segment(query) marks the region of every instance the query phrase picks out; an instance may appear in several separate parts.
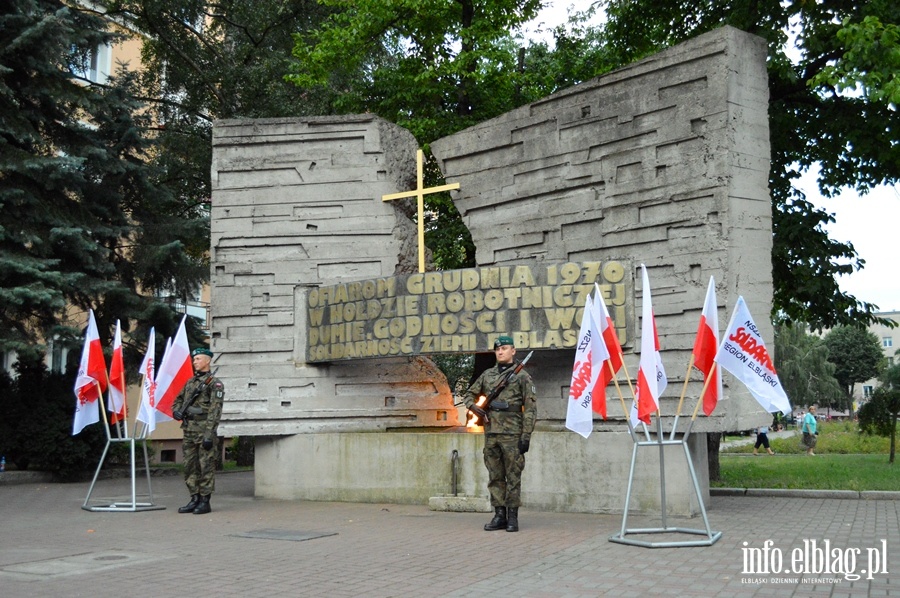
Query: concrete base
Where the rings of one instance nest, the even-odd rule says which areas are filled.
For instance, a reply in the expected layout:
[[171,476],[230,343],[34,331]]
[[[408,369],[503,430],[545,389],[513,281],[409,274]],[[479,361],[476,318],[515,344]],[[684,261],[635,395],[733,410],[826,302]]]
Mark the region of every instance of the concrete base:
[[[256,438],[256,495],[262,498],[409,504],[430,504],[433,498],[452,497],[452,453],[459,452],[456,494],[467,498],[459,506],[479,499],[487,503],[487,474],[482,460],[483,435],[464,432],[392,432],[384,433],[328,433]],[[522,503],[528,509],[563,512],[623,513],[633,446],[632,438],[625,432],[595,432],[588,440],[570,432],[534,432],[523,476]],[[692,517],[700,512],[681,444],[664,447],[667,514]],[[652,513],[660,511],[660,450],[655,447],[639,447],[629,513]],[[709,496],[705,434],[696,434],[688,441],[704,504],[708,506]]]
[[450,495],[442,496],[430,497],[428,503],[429,509],[433,511],[458,512],[475,512],[488,513],[493,512],[489,498],[485,496],[479,497],[473,496]]

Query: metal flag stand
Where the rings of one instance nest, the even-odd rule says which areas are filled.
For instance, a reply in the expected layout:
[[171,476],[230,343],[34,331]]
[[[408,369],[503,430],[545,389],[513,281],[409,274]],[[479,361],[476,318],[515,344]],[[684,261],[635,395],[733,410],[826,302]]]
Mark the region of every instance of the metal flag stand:
[[[634,443],[621,529],[619,533],[610,536],[609,541],[652,548],[700,546],[709,546],[715,543],[721,536],[723,532],[711,530],[704,504],[701,495],[686,436],[680,440],[663,440],[661,425],[658,421],[657,440],[638,441]],[[697,498],[706,529],[685,528],[667,525],[665,472],[664,463],[664,446],[681,445],[686,458],[694,491]],[[634,477],[636,457],[639,447],[659,447],[661,507],[661,517],[662,527],[650,528],[628,528],[627,523],[629,506]],[[707,536],[703,539],[693,540],[679,540],[656,542],[626,537],[630,534],[659,534],[661,533],[677,533]]]
[[[634,443],[621,528],[620,532],[609,537],[609,541],[650,548],[710,546],[721,538],[723,532],[711,530],[687,441],[700,404],[699,400],[684,436],[678,441],[674,437],[678,422],[678,415],[676,415],[668,441],[664,438],[659,410],[657,413],[657,432],[655,441],[650,439],[645,426],[646,441],[639,441],[632,432]],[[669,526],[667,522],[666,494],[664,452],[665,446],[682,445],[692,482],[692,487],[697,499],[704,523],[705,529],[688,528]],[[638,448],[657,446],[659,451],[661,508],[661,519],[662,527],[652,528],[628,528],[627,523],[629,506],[633,484],[636,460]],[[705,538],[696,540],[680,540],[653,542],[641,539],[626,537],[630,534],[662,534],[671,533],[705,536]],[[700,396],[702,397],[706,390],[706,384],[713,378],[710,374]],[[631,422],[626,415],[626,421],[631,430]]]
[[[122,430],[122,436],[113,438],[110,429],[101,393],[100,407],[103,414],[107,437],[107,442],[96,470],[83,505],[82,509],[93,512],[131,512],[157,510],[165,510],[165,506],[153,504],[153,500],[149,461],[146,445],[147,435],[147,429],[146,424],[138,437],[128,435],[127,421],[123,421],[121,429],[116,423],[116,430]],[[114,443],[128,443],[130,450],[129,454],[131,490],[130,500],[96,499],[96,504],[89,504],[101,469],[109,452],[110,446]],[[136,442],[140,442],[142,447],[144,462],[143,469],[146,475],[147,487],[147,494],[137,494]],[[148,502],[138,502],[139,497],[146,498]]]

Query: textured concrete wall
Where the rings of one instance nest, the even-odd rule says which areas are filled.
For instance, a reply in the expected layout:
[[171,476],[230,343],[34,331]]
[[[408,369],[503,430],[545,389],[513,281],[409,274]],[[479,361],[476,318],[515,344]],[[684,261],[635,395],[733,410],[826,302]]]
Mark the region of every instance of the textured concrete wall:
[[[466,497],[483,497],[487,505],[487,475],[482,456],[484,435],[463,433],[401,433],[395,434],[327,433],[258,438],[256,446],[256,494],[267,498],[413,504],[426,504],[430,498],[452,494],[451,452],[458,451],[457,494]],[[587,441],[574,433],[535,432],[526,461],[522,485],[523,508],[567,512],[613,513],[623,511],[633,443],[627,433],[593,434]],[[686,516],[699,514],[699,504],[692,486],[682,445],[665,447],[667,513]],[[660,471],[658,446],[639,447],[629,512],[660,512]],[[705,435],[697,435],[689,442],[704,502],[708,501]]]
[[[478,265],[549,261],[617,260],[634,265],[636,302],[640,304],[639,264],[647,264],[652,290],[654,311],[669,382],[662,405],[663,415],[672,415],[676,410],[710,274],[716,278],[720,325],[725,326],[738,295],[743,295],[765,338],[774,339],[769,317],[772,296],[771,239],[771,203],[767,185],[769,168],[768,99],[765,40],[726,26],[630,66],[569,89],[431,144],[448,181],[461,183],[453,198],[476,243]],[[564,419],[573,352],[542,353],[534,360],[539,389],[539,416],[545,429],[558,429]],[[713,418],[699,418],[694,431],[749,428],[767,419],[741,384],[732,383]],[[689,415],[703,384],[696,371],[687,390]],[[638,354],[625,355],[630,375],[637,375]],[[608,412],[621,419],[623,411],[615,405]],[[639,349],[640,317],[633,335]]]
[[360,116],[218,122],[214,128],[212,178],[212,347],[227,391],[221,433],[228,435],[264,435],[322,431],[446,427],[459,423],[445,379],[429,360],[414,357],[325,365],[305,364],[305,294],[310,287],[416,271],[416,232],[402,202],[382,202],[381,195],[406,190],[415,184],[415,140],[409,132],[373,116]]

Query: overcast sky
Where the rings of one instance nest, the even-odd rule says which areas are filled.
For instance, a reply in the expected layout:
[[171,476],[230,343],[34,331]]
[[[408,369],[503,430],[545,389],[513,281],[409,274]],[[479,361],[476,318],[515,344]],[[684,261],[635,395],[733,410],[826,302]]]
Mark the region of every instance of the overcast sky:
[[900,245],[893,235],[900,235],[900,194],[895,187],[880,186],[862,197],[852,191],[846,191],[837,197],[829,199],[824,198],[818,193],[813,174],[807,173],[802,186],[809,200],[835,216],[835,222],[826,227],[830,237],[836,241],[851,242],[861,258],[865,260],[865,268],[839,280],[841,288],[858,299],[878,305],[880,311],[900,311],[900,274],[897,267],[897,256]]
[[[852,243],[858,254],[865,262],[865,268],[848,276],[842,276],[839,281],[842,290],[855,296],[858,300],[876,304],[880,311],[899,311],[900,307],[900,270],[895,264],[896,257],[900,250],[900,242],[895,242],[894,235],[900,236],[900,192],[894,187],[879,187],[863,197],[852,191],[846,191],[835,198],[827,199],[821,196],[815,183],[815,173],[807,173],[800,185],[809,201],[835,215],[836,222],[826,227],[830,237],[838,241]],[[567,20],[567,11],[572,5],[582,10],[591,5],[590,0],[553,2],[543,10],[535,22],[540,23],[546,28],[563,23]],[[527,28],[525,34],[529,37],[536,37],[536,26]],[[594,21],[599,22],[601,17],[597,17]]]

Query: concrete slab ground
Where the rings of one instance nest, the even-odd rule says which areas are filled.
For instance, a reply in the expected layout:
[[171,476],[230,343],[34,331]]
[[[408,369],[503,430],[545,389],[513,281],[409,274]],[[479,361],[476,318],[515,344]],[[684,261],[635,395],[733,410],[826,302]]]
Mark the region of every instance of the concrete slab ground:
[[[6,597],[242,596],[421,597],[515,596],[530,597],[644,596],[900,596],[900,509],[896,500],[743,496],[713,496],[709,512],[710,525],[723,536],[712,547],[642,548],[608,541],[621,528],[621,516],[537,512],[521,507],[519,533],[483,532],[486,514],[430,511],[427,505],[408,505],[259,500],[253,497],[253,472],[220,474],[211,515],[180,515],[175,511],[188,497],[178,477],[153,478],[154,501],[167,509],[134,513],[89,512],[81,509],[89,485],[36,483],[0,485],[0,595]],[[128,478],[99,481],[92,498],[118,499],[131,493]],[[659,518],[629,516],[628,529],[660,526]],[[679,520],[669,517],[669,526],[702,527],[702,519]]]

